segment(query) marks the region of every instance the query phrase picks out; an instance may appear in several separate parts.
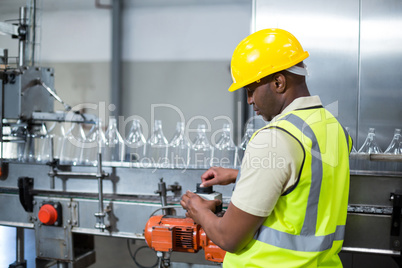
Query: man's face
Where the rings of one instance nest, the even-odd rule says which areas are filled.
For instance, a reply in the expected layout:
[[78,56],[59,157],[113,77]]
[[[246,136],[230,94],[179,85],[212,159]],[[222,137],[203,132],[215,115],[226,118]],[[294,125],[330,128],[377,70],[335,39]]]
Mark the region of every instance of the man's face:
[[245,87],[247,91],[247,97],[248,95],[247,101],[249,105],[253,105],[253,108],[257,115],[262,115],[263,119],[267,121],[271,121],[273,117],[279,114],[281,110],[280,94],[276,93],[275,86],[275,81],[271,81],[271,77],[267,77],[262,79],[259,83],[255,82]]

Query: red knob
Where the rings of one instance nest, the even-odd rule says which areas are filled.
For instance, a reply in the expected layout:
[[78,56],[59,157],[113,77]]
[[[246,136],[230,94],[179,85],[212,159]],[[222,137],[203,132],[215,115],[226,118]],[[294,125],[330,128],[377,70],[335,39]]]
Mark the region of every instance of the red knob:
[[39,214],[38,212],[38,217],[41,222],[46,225],[53,225],[56,221],[58,217],[57,211],[56,210],[53,206],[49,204],[44,204],[40,209]]

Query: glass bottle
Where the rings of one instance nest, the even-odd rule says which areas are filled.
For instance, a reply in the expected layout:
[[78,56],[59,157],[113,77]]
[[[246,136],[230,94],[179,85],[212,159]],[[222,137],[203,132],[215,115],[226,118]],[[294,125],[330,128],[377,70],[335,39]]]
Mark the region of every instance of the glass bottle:
[[236,166],[240,167],[241,165],[242,159],[243,159],[246,148],[251,138],[254,133],[254,124],[251,122],[250,121],[247,125],[247,127],[244,135],[238,148],[238,153],[236,159]]
[[26,131],[26,126],[15,126],[13,127],[5,125],[9,122],[5,119],[3,119],[3,144],[0,143],[0,149],[2,146],[2,158],[12,160],[19,161],[23,161],[27,130]]
[[134,119],[129,133],[127,138],[125,142],[126,144],[126,152],[125,161],[127,161],[131,163],[138,163],[144,158],[145,154],[145,148],[146,140],[142,132],[140,121],[138,119]]
[[[384,153],[387,154],[401,154],[402,152],[402,146],[401,129],[395,129],[393,138],[388,147],[387,148]],[[402,162],[390,161],[385,163],[386,167],[386,170],[393,171],[402,171]]]
[[153,132],[151,136],[148,140],[146,144],[146,155],[150,166],[155,167],[161,167],[167,164],[167,154],[168,142],[163,133],[162,126],[162,120],[155,120]]
[[90,130],[86,135],[85,140],[83,143],[82,152],[80,162],[84,165],[97,166],[98,162],[98,154],[100,146],[99,142],[103,140],[99,137],[100,129],[100,121],[97,122],[97,123],[92,126]]
[[235,164],[236,153],[237,149],[231,137],[231,132],[230,125],[228,124],[224,124],[222,130],[221,134],[215,146],[215,148],[213,152],[212,165],[220,166],[222,167],[229,168],[233,168]]
[[24,149],[23,160],[21,161],[26,162],[34,162],[36,161],[35,152],[35,139],[37,138],[37,134],[31,130],[32,131],[27,131],[26,141]]
[[191,147],[190,160],[190,166],[196,168],[203,168],[201,169],[209,168],[211,165],[211,160],[213,153],[213,148],[210,144],[207,138],[206,133],[206,129],[204,124],[199,124],[197,130],[197,135]]
[[117,121],[115,117],[110,117],[109,119],[109,123],[108,128],[105,133],[105,143],[103,147],[102,154],[102,161],[109,162],[118,162],[123,161],[125,153],[125,150],[124,141],[122,137],[117,128]]
[[184,122],[177,122],[176,131],[169,145],[168,150],[168,155],[169,163],[172,168],[184,168],[188,167],[189,161],[190,148],[191,144],[189,140],[185,134],[185,127]]
[[52,155],[52,138],[50,135],[46,134],[47,135],[38,135],[34,140],[35,146],[35,162],[40,163],[47,163],[53,159],[51,159]]
[[[382,151],[378,145],[377,145],[375,132],[375,128],[370,128],[367,136],[365,141],[361,147],[358,152],[358,154],[375,154],[382,153]],[[358,164],[362,170],[372,170],[374,171],[383,169],[383,163],[376,161],[372,161],[369,159],[360,159]]]
[[375,128],[370,128],[367,136],[365,141],[362,146],[359,150],[358,153],[362,153],[373,154],[382,153],[382,151],[378,145],[377,145],[376,141]]
[[45,123],[41,123],[41,129],[37,138],[35,141],[36,142],[36,146],[35,159],[37,163],[47,163],[51,161],[52,153],[52,138],[48,133],[47,127]]
[[66,135],[65,130],[63,124],[58,122],[54,122],[54,124],[50,126],[49,130],[48,131],[49,136],[52,138],[53,142],[53,158],[56,159],[60,159],[62,144],[63,146],[63,141]]
[[[25,146],[26,148],[28,131],[26,125],[18,125],[21,123],[21,119],[17,121],[17,126],[10,127],[6,126],[4,126],[4,124],[7,124],[7,120],[3,118],[3,131],[3,135],[10,133],[10,135],[9,139],[15,141],[16,149],[17,150],[13,149],[14,153],[12,153],[12,155],[7,156],[7,148],[6,150],[7,145],[5,141],[4,143],[3,150],[3,158],[5,158],[9,157],[18,161],[23,162],[24,160]],[[3,137],[3,139],[8,137]],[[16,153],[16,156],[13,155]]]
[[50,160],[51,152],[51,140],[48,134],[47,135],[47,130],[46,126],[43,122],[41,125],[33,125],[27,135],[26,144],[25,143],[23,162],[30,162],[45,163]]
[[85,133],[80,123],[72,123],[71,127],[67,132],[63,140],[60,156],[60,165],[76,165],[80,164],[81,157],[83,144],[86,138]]
[[386,149],[384,153],[389,154],[399,154],[401,149],[400,146],[401,141],[402,143],[401,133],[401,129],[395,129],[393,138],[387,149]]

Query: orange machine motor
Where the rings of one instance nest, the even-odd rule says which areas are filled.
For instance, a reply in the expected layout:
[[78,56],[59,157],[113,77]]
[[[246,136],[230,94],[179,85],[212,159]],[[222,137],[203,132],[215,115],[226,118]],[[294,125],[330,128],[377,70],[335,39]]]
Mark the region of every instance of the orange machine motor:
[[171,251],[196,253],[201,249],[203,249],[205,253],[205,259],[210,261],[222,263],[226,252],[213,243],[206,235],[203,229],[190,218],[182,218],[171,216],[158,215],[156,216],[152,216],[148,221],[145,228],[145,238],[149,247],[156,251],[163,252],[173,252]]

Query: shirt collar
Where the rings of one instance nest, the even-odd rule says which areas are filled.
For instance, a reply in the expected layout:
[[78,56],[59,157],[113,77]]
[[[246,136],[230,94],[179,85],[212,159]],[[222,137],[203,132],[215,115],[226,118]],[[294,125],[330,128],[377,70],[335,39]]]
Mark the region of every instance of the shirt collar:
[[307,108],[317,106],[322,106],[321,100],[320,100],[319,96],[309,96],[305,97],[301,97],[297,98],[290,103],[281,113],[274,117],[271,121],[272,122],[276,121],[280,116],[284,114],[294,110]]

